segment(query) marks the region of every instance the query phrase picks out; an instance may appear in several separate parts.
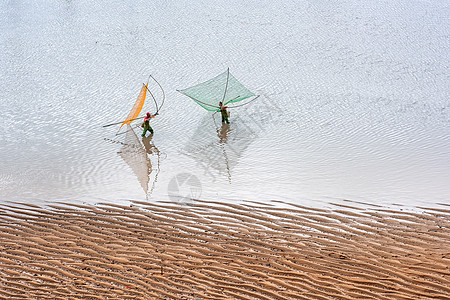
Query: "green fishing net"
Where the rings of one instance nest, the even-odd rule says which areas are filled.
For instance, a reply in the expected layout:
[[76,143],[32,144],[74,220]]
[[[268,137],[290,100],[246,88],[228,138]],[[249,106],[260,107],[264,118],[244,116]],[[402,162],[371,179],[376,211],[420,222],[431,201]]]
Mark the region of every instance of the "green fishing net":
[[209,111],[215,111],[218,109],[220,100],[224,104],[241,101],[255,95],[244,86],[227,70],[223,73],[209,80],[191,87],[178,91],[191,98],[201,106]]

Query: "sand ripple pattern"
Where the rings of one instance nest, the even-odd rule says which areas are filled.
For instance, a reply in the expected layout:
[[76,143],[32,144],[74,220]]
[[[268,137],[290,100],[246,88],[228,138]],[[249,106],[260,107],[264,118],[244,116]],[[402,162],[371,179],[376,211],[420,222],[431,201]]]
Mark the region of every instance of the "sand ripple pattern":
[[450,297],[450,210],[447,205],[440,209],[424,209],[420,212],[388,210],[376,207],[366,209],[340,206],[327,210],[287,205],[283,208],[254,202],[239,204],[210,203],[199,201],[187,206],[178,206],[168,203],[137,203],[127,206],[108,204],[93,206],[69,205],[57,205],[47,208],[26,204],[10,204],[0,206],[0,299],[239,299],[442,299]]

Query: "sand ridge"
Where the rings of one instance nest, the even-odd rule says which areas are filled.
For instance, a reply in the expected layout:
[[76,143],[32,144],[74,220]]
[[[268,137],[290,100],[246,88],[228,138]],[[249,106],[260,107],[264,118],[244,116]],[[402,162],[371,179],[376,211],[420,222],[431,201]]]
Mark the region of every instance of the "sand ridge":
[[358,299],[445,299],[450,297],[450,208],[430,209],[422,208],[422,212],[389,210],[378,207],[362,209],[350,204],[346,207],[337,204],[336,209],[316,209],[294,205],[286,208],[256,203],[233,204],[197,201],[189,205],[137,202],[129,206],[124,205],[102,204],[96,206],[57,204],[45,207],[16,203],[0,205],[0,299]]

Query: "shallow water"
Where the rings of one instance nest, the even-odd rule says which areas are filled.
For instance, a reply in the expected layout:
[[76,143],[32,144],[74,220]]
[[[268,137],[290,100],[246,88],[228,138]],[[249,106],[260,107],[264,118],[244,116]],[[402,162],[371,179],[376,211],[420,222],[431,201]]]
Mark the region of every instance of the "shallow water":
[[[158,3],[111,1],[108,6],[85,1],[38,4],[9,1],[0,3],[0,87],[0,200],[28,202],[54,201],[115,202],[131,200],[167,200],[185,203],[194,198],[218,201],[278,201],[321,206],[346,200],[371,204],[417,206],[450,202],[450,178],[449,23],[447,1],[398,1],[368,3],[361,1],[304,1],[272,3],[219,1],[186,4],[162,1]],[[261,97],[253,103],[231,110],[231,125],[223,129],[218,118],[175,91],[210,79],[228,68],[237,79]],[[166,101],[159,116],[152,123],[156,135],[143,141],[126,134],[115,136],[118,126],[103,129],[102,125],[124,119],[134,103],[142,84],[151,74],[164,86]],[[159,102],[163,98],[158,86],[151,82],[150,88]],[[149,98],[143,110],[155,111],[155,104]]]

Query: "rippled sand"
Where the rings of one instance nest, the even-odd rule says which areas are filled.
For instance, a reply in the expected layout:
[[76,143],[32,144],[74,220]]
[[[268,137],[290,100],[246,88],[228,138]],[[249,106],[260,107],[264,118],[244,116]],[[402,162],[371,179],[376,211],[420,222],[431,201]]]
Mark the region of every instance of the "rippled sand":
[[253,202],[240,204],[197,202],[187,206],[168,203],[135,203],[130,206],[107,204],[91,206],[57,204],[46,208],[27,204],[7,204],[0,206],[0,299],[262,299],[368,299],[448,299],[450,295],[450,208],[444,205],[439,209],[420,208],[415,211],[395,211],[373,206],[369,209],[358,208],[355,203],[329,210],[283,204],[286,208]]

